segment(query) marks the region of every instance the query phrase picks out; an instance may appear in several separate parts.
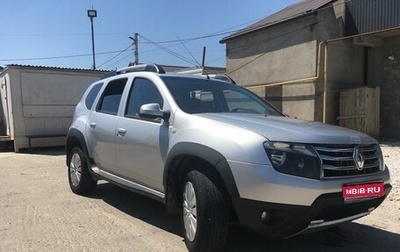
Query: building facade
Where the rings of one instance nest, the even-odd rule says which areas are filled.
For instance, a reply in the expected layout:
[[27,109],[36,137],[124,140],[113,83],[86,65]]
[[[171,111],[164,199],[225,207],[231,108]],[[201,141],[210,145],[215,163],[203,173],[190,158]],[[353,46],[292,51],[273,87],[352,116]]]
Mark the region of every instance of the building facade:
[[400,134],[394,130],[400,126],[400,110],[399,101],[394,98],[399,94],[400,64],[400,50],[398,46],[400,39],[400,2],[395,0],[303,0],[259,21],[240,31],[222,39],[221,43],[226,43],[227,74],[237,82],[248,87],[271,102],[286,114],[303,119],[321,121],[332,124],[339,124],[341,119],[359,117],[360,121],[365,120],[366,112],[348,116],[340,116],[340,96],[343,91],[365,87],[380,91],[379,99],[361,102],[379,102],[377,112],[380,136],[400,138]]

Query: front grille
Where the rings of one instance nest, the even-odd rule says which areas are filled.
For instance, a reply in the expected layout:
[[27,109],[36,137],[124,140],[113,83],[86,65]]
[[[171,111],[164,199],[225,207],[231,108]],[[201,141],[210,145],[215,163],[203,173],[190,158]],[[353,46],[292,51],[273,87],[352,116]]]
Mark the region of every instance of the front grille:
[[[314,146],[322,162],[322,178],[327,178],[349,176],[353,176],[369,174],[376,173],[380,171],[380,154],[378,145],[362,145],[358,146]],[[354,154],[357,147],[360,154],[363,158],[363,163],[362,167],[358,166],[355,159]]]

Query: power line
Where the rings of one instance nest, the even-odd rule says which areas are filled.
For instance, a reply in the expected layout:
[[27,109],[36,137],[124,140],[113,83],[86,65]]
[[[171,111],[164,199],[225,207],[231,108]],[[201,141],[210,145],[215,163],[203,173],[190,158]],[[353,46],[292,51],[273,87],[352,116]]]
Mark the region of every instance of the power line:
[[[153,41],[141,35],[145,42],[140,42],[151,44],[164,51],[188,63],[196,65],[197,64],[197,60],[192,61],[192,60],[181,55],[160,44],[167,44],[176,43],[168,47],[172,47],[186,42],[204,39],[230,34],[241,31],[245,30],[247,28],[241,29],[233,29],[241,26],[259,21],[265,18],[259,18],[252,21],[249,21],[239,25],[229,28],[223,30],[218,32],[206,35],[189,38],[179,39],[173,40],[157,41]],[[6,59],[0,59],[0,61],[28,61],[39,60],[62,59],[70,58],[85,57],[92,56],[92,54],[78,54],[76,55],[69,55],[55,56],[45,57],[23,58],[18,59],[14,58]],[[129,46],[123,50],[98,53],[95,55],[105,55],[109,54],[118,53],[101,65],[102,66],[108,63],[129,49]],[[77,35],[84,35],[82,34],[28,34],[28,36],[44,36]],[[313,11],[318,12],[333,7],[329,5]],[[22,36],[22,34],[0,34],[0,36]],[[292,18],[298,15],[298,14],[284,18],[286,20]],[[345,4],[353,0],[346,0],[342,3],[336,4]],[[275,23],[282,21],[282,20],[274,22]],[[195,59],[193,55],[190,56]],[[110,33],[103,33],[106,34],[112,34]],[[114,34],[120,34],[118,33],[111,33]],[[239,70],[237,69],[232,71]],[[270,25],[274,23],[268,24]]]
[[170,40],[160,41],[142,42],[140,43],[144,43],[153,44],[153,43],[162,44],[175,43],[180,42],[178,43],[185,42],[199,40],[208,38],[215,37],[231,33],[235,31],[227,31],[225,32],[216,33],[202,36],[201,36],[189,38],[183,39]]
[[[191,56],[193,60],[197,63],[197,66],[200,66],[199,62],[197,60],[194,56],[186,46],[183,42],[182,40],[181,43],[182,45]],[[178,38],[179,40],[179,37]]]
[[[25,61],[42,60],[59,59],[68,58],[83,57],[92,56],[92,54],[79,54],[75,55],[71,55],[55,56],[45,57],[27,58],[21,58],[17,59],[17,58],[4,59],[0,59],[0,61]],[[104,55],[116,53],[120,52],[122,51],[112,51],[108,52],[96,53],[96,55]]]
[[[172,43],[192,41],[210,38],[229,34],[240,31],[242,29],[236,29],[245,25],[259,21],[265,17],[261,18],[259,18],[237,25],[225,29],[217,32],[206,35],[193,37],[191,38],[186,38],[173,40],[157,41],[152,42],[154,43],[163,44]],[[151,45],[151,42],[140,42],[143,43],[150,43]],[[352,0],[347,0],[350,1]]]
[[170,54],[173,56],[178,58],[186,62],[191,64],[196,65],[197,63],[177,53],[172,51],[156,42],[153,41],[147,38],[142,35],[139,34],[139,36],[153,45]]
[[119,59],[113,62],[114,66],[115,65],[120,62],[127,59],[127,58],[131,58],[132,56],[133,55],[130,54],[126,55]]
[[[160,44],[176,43],[170,47],[178,45],[184,42],[199,40],[214,37],[220,36],[228,34],[235,32],[232,28],[236,28],[255,21],[253,20],[218,32],[206,35],[189,38],[172,40],[160,41],[156,42],[148,39],[142,36],[142,38],[146,40],[146,42],[140,42],[151,44],[164,51],[188,63],[196,65],[198,63],[187,58],[166,48],[165,46],[161,46]],[[40,60],[63,59],[70,58],[85,57],[92,56],[92,54],[78,54],[76,55],[66,55],[56,56],[42,57],[24,58],[20,58],[0,59],[0,61],[27,61]],[[79,33],[71,34],[64,34],[56,33],[54,34],[0,34],[0,36],[65,36],[73,35],[71,36],[88,35]],[[117,57],[128,49],[129,47],[121,51],[113,51],[100,53],[96,53],[96,55],[105,55],[109,54],[118,53],[118,54],[105,62],[100,66],[104,65],[112,60]],[[119,33],[97,33],[100,34],[121,34]],[[255,20],[260,20],[259,18]]]
[[106,64],[114,59],[120,55],[128,50],[131,46],[130,44],[128,47],[127,47],[123,50],[119,52],[117,53],[119,54],[117,54],[108,60],[103,63],[99,66],[97,67],[100,67]]

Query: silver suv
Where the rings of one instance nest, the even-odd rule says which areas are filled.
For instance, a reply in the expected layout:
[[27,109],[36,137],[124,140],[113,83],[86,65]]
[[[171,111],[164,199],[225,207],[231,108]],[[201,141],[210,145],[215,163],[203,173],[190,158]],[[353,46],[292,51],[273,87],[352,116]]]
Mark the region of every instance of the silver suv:
[[368,214],[381,204],[391,189],[389,171],[385,165],[378,142],[369,136],[356,131],[315,122],[303,121],[287,117],[261,98],[238,85],[207,76],[193,76],[165,73],[161,67],[156,65],[141,65],[118,70],[111,76],[93,83],[87,90],[76,108],[73,122],[68,133],[66,149],[69,184],[75,194],[86,194],[93,191],[98,180],[102,179],[162,201],[169,213],[180,213],[182,217],[185,243],[190,251],[211,251],[222,250],[226,241],[229,223],[236,219],[243,225],[272,238],[286,238],[312,230],[316,230],[359,218]]

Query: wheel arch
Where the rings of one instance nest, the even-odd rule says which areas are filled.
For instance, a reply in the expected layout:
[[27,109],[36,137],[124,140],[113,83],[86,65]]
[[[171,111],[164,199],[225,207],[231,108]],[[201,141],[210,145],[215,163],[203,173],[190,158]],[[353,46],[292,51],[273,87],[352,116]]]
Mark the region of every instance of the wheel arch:
[[163,180],[166,196],[165,202],[169,212],[176,213],[180,206],[179,204],[181,195],[180,194],[181,186],[183,182],[184,176],[189,169],[196,168],[203,172],[207,175],[215,177],[223,187],[222,189],[230,199],[239,197],[239,193],[232,173],[226,158],[218,151],[207,146],[195,143],[184,142],[176,144],[169,153],[165,164]]
[[65,150],[66,152],[66,157],[67,167],[68,165],[68,158],[69,154],[74,147],[78,146],[80,147],[87,158],[88,166],[89,168],[93,161],[89,153],[84,136],[83,135],[79,130],[73,128],[68,131]]

